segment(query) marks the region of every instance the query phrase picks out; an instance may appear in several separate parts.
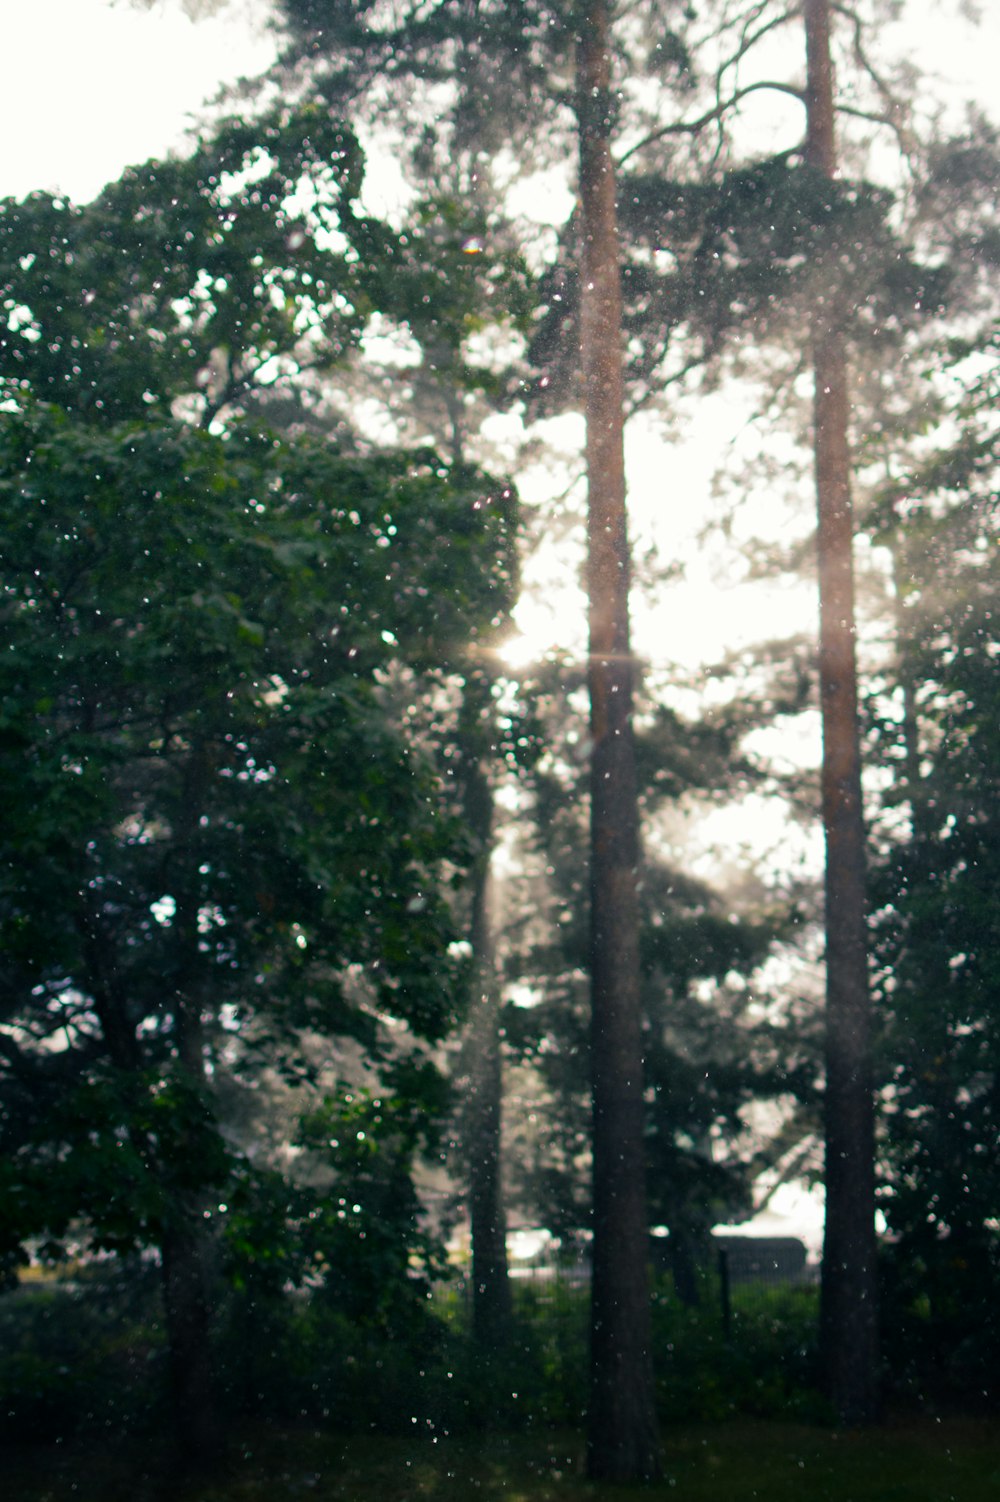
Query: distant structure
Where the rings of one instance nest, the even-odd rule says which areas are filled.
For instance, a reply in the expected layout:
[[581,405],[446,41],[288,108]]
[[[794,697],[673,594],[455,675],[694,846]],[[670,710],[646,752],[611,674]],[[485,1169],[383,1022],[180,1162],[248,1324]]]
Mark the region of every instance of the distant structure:
[[718,1253],[725,1253],[731,1284],[755,1282],[784,1283],[803,1281],[808,1277],[806,1245],[797,1237],[759,1237],[712,1234],[712,1244]]
[[[681,1297],[695,1303],[698,1297],[693,1281],[696,1267],[725,1269],[729,1284],[784,1284],[813,1281],[817,1270],[808,1260],[807,1246],[799,1237],[742,1235],[728,1232],[712,1232],[707,1242],[694,1247],[688,1242],[673,1243],[669,1234],[652,1234],[649,1239],[650,1259],[654,1272],[674,1274]],[[565,1243],[555,1253],[537,1232],[538,1243],[527,1256],[511,1257],[511,1277],[539,1281],[557,1278],[566,1283],[586,1283],[590,1275],[589,1241],[585,1238]]]

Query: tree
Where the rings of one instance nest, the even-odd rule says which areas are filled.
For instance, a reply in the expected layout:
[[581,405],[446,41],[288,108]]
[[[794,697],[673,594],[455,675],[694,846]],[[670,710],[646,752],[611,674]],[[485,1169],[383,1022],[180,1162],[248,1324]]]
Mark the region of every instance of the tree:
[[632,662],[628,609],[630,562],[626,528],[620,271],[615,207],[616,181],[611,151],[612,106],[608,7],[600,0],[581,10],[577,39],[576,112],[579,137],[580,236],[582,245],[581,352],[587,440],[590,738],[590,936],[593,1206],[591,1369],[588,1469],[594,1479],[623,1480],[656,1476],[659,1464],[653,1393],[642,1118],[643,1091],[638,904],[639,819],[632,723]]
[[498,726],[497,679],[485,663],[466,672],[452,759],[454,791],[460,804],[462,820],[475,849],[470,872],[466,925],[471,956],[470,991],[465,1024],[453,1070],[458,1103],[456,1122],[458,1153],[467,1190],[472,1260],[472,1332],[479,1360],[486,1371],[510,1344],[512,1310],[506,1241],[507,1221],[502,1169],[503,1072],[500,979],[497,952],[496,886],[492,869],[496,834],[496,781],[505,760],[515,761],[511,738]]
[[[870,1422],[877,1414],[878,1333],[874,1211],[874,1123],[865,877],[865,850],[857,698],[848,377],[840,310],[832,298],[829,306],[818,304],[811,324],[815,390],[814,427],[820,602],[820,693],[823,724],[823,819],[825,839],[826,1018],[825,1165],[826,1211],[821,1309],[821,1330],[827,1379],[833,1404],[844,1422]],[[829,10],[826,0],[808,0],[804,10],[807,57],[807,164],[832,180],[837,176]]]
[[502,1176],[503,1059],[499,977],[496,950],[495,883],[491,874],[494,810],[487,772],[480,762],[472,769],[466,803],[481,841],[473,874],[472,907],[469,929],[473,968],[473,983],[466,1031],[457,1073],[462,1099],[460,1114],[461,1151],[469,1188],[469,1209],[472,1261],[473,1336],[487,1365],[503,1352],[510,1340],[512,1311],[506,1242],[507,1222]]
[[[620,271],[614,226],[609,9],[601,5],[437,6],[383,15],[374,6],[287,2],[282,8],[295,41],[289,59],[325,58],[318,87],[332,100],[380,75],[414,98],[424,80],[466,79],[450,96],[442,136],[457,150],[457,122],[468,128],[473,151],[498,136],[493,89],[534,102],[544,95],[554,62],[569,77],[567,43],[576,42],[576,88],[569,111],[580,145],[579,202],[572,229],[582,248],[571,309],[579,318],[591,488],[592,741],[594,745],[593,970],[598,1034],[605,1028],[605,984],[612,1036],[619,1036],[615,1109],[637,1121],[635,905],[627,893],[639,848],[629,747],[628,563],[620,462],[622,408]],[[825,816],[831,857],[828,891],[830,1003],[831,1218],[842,1230],[832,1233],[824,1323],[840,1353],[830,1367],[842,1412],[871,1409],[870,1398],[846,1390],[872,1355],[873,1271],[870,1187],[870,1094],[863,1077],[866,1048],[862,830],[858,765],[844,364],[836,295],[830,288],[811,324],[817,371],[817,481],[821,495],[822,671],[828,757]],[[804,170],[788,171],[789,152],[747,171],[729,172],[724,193],[677,192],[675,181],[637,183],[636,202],[667,235],[642,247],[646,260],[689,232],[683,278],[660,279],[642,272],[642,256],[629,267],[638,305],[654,303],[659,322],[636,363],[648,396],[668,341],[681,323],[700,328],[705,349],[717,353],[725,335],[749,311],[743,297],[757,275],[768,294],[754,293],[750,311],[762,310],[781,290],[815,292],[807,261],[827,212],[850,204],[830,186],[835,169],[826,10],[808,7],[808,87],[758,82],[727,88],[754,43],[788,18],[755,6],[735,19],[730,48],[708,82],[712,97],[702,113],[683,112],[627,146],[626,158],[687,136],[695,142],[688,159],[704,172],[706,131],[726,124],[747,94],[774,86],[808,104],[810,117]],[[785,264],[733,277],[739,234],[765,244],[777,217]],[[689,101],[699,84],[690,55],[675,34],[664,39]],[[596,1475],[613,1463],[597,1454],[619,1419],[596,1419],[591,1455]],[[663,20],[661,6],[630,7],[618,35],[639,35],[638,16]],[[628,1469],[643,1448],[640,1420],[617,1449]],[[707,279],[718,294],[715,319],[694,317]],[[605,1084],[595,1080],[595,1130],[603,1132]],[[529,112],[524,109],[506,138],[521,142]],[[575,338],[566,365],[572,394],[578,359]],[[595,1376],[594,1415],[600,1413],[605,1391]],[[594,1349],[602,1372],[609,1348],[599,1338]],[[847,1321],[849,1309],[864,1338],[852,1341]],[[605,789],[622,800],[609,818]],[[846,1188],[857,1179],[868,1210]],[[838,1175],[840,1165],[853,1162],[859,1175]],[[764,219],[746,212],[756,194]],[[597,1228],[607,1223],[603,1207],[595,1205]],[[596,1173],[603,1184],[606,1158],[600,1153]],[[615,869],[605,883],[605,854]],[[620,722],[607,713],[621,705]],[[840,1369],[850,1359],[854,1378]],[[858,62],[868,66],[859,40]]]
[[[435,345],[435,379],[460,396],[494,380],[489,370],[461,352],[462,340],[508,318],[524,321],[528,307],[525,271],[513,254],[469,254],[470,221],[458,222],[453,203],[419,203],[404,227],[395,228],[359,208],[365,158],[351,129],[329,111],[307,105],[274,107],[249,120],[225,118],[201,138],[191,155],[136,165],[84,207],[43,193],[0,204],[0,390],[33,392],[92,421],[134,421],[174,414],[216,429],[234,416],[259,413],[268,423],[350,435],[357,424],[345,406],[360,393],[369,399],[353,356],[376,313],[382,329],[406,322],[421,346]],[[462,462],[462,434],[431,432],[432,440]],[[413,423],[401,423],[403,441],[428,441],[426,427],[413,439]]]
[[394,248],[384,226],[355,212],[364,161],[353,134],[327,116],[279,109],[249,126],[230,120],[199,142],[191,156],[136,165],[83,208],[43,193],[4,203],[0,215],[0,278],[4,310],[0,373],[6,391],[31,390],[41,400],[55,402],[92,422],[136,421],[169,415],[179,402],[186,416],[207,426],[285,388],[312,367],[327,371],[353,348],[375,304],[373,294]]
[[[716,234],[718,276],[708,277],[708,291],[722,292],[717,311],[709,307],[707,348],[719,347],[735,326],[734,313],[764,306],[757,292],[745,300],[733,294],[754,279],[738,255],[760,237],[780,248],[780,260],[764,269],[761,278],[770,295],[793,292],[803,270],[814,297],[809,323],[815,390],[813,435],[817,492],[820,601],[819,678],[824,735],[823,818],[826,841],[827,1080],[825,1114],[827,1153],[827,1237],[824,1261],[822,1322],[828,1380],[836,1409],[846,1421],[870,1421],[877,1409],[877,1328],[874,1213],[874,1128],[865,898],[865,834],[862,814],[852,544],[851,469],[846,348],[850,316],[857,289],[844,291],[838,275],[818,286],[801,258],[803,236],[808,237],[825,193],[832,232],[837,234],[836,210],[872,212],[878,230],[877,198],[865,184],[855,192],[853,205],[832,186],[837,176],[829,9],[823,2],[805,5],[807,89],[784,88],[806,104],[807,128],[802,170],[789,173],[784,160],[729,174],[726,188],[765,189],[768,227],[763,234],[740,200],[705,205],[706,192],[646,191],[645,198],[661,221],[667,212],[695,227],[693,264],[697,266]],[[743,59],[758,25],[762,36],[783,18],[765,20],[759,10],[736,45],[735,59]],[[722,121],[747,91],[738,88],[728,101],[721,93],[716,104],[695,126]],[[688,316],[682,276],[673,276],[681,295],[659,299],[674,316]],[[860,252],[877,268],[884,231]],[[668,344],[655,323],[649,340],[654,356]],[[638,361],[640,372],[654,368],[648,356]],[[649,137],[654,142],[673,128],[667,125]],[[640,269],[640,294],[651,278]],[[859,40],[858,60],[871,71]],[[762,81],[750,89],[776,86]]]
[[[786,1025],[755,1013],[763,982],[758,971],[776,944],[794,942],[798,916],[794,900],[743,872],[735,887],[695,878],[662,853],[686,813],[727,803],[741,780],[758,786],[753,767],[736,749],[750,717],[766,722],[767,709],[730,704],[698,722],[642,700],[636,745],[643,826],[649,845],[639,897],[644,1078],[643,1134],[650,1226],[668,1228],[678,1284],[694,1297],[693,1266],[706,1258],[711,1225],[749,1213],[756,1173],[773,1164],[771,1132],[758,1130],[753,1103],[778,1099],[783,1121],[797,1096],[814,1106],[818,1088],[818,1051],[798,1023]],[[519,1209],[574,1243],[588,1225],[589,1120],[586,1107],[589,1066],[586,986],[588,851],[573,714],[563,695],[579,692],[581,674],[553,665],[536,694],[546,750],[531,778],[531,823],[524,826],[519,849],[524,872],[514,884],[508,962],[510,978],[534,994],[530,1005],[509,1004],[505,1020],[510,1049],[535,1077],[529,1088],[530,1110],[543,1127],[515,1118],[516,1146],[510,1170]]]
[[615,174],[610,152],[612,124],[608,8],[603,4],[464,7],[444,5],[426,14],[413,8],[384,26],[371,8],[285,1],[281,8],[299,57],[320,48],[333,63],[323,82],[328,97],[379,75],[407,87],[426,70],[455,67],[454,123],[473,124],[474,149],[496,125],[495,99],[485,112],[476,89],[488,79],[504,90],[525,88],[524,100],[538,98],[554,55],[566,61],[575,49],[573,112],[579,152],[580,239],[587,268],[581,344],[591,509],[589,561],[592,773],[592,971],[594,1048],[594,1262],[589,1467],[595,1478],[626,1479],[654,1475],[658,1467],[650,1353],[641,1128],[642,1097],[636,882],[638,826],[631,732],[631,668],[627,609],[629,565],[625,527],[620,279],[615,221]]
[[891,1234],[886,1273],[886,1335],[894,1372],[903,1369],[927,1390],[960,1390],[970,1402],[992,1395],[999,1251],[996,1234],[998,1069],[996,997],[996,808],[998,683],[992,617],[997,585],[997,396],[995,184],[996,134],[977,125],[964,138],[939,146],[925,189],[932,232],[958,266],[967,337],[946,339],[933,353],[934,402],[925,405],[916,452],[880,485],[873,504],[874,536],[892,555],[895,604],[893,655],[883,684],[868,706],[872,740],[889,781],[872,880],[873,944],[885,1102],[881,1203]]
[[415,1047],[450,1028],[465,984],[445,891],[466,850],[456,823],[442,816],[437,773],[385,712],[378,681],[395,661],[432,662],[438,645],[469,645],[504,611],[512,565],[509,503],[468,470],[451,477],[433,454],[347,458],[320,441],[282,441],[256,427],[216,438],[180,423],[88,424],[28,401],[0,425],[5,652],[2,683],[5,807],[1,829],[0,927],[3,933],[4,1257],[17,1262],[29,1237],[46,1234],[56,1246],[79,1226],[92,1245],[113,1250],[152,1245],[161,1253],[180,1444],[204,1456],[215,1446],[205,1287],[206,1234],[239,1165],[213,1098],[216,1074],[253,1067],[254,1047],[275,1050],[293,1076],[304,1068],[303,1036],[346,1037],[387,1058],[378,1017],[396,1017]]

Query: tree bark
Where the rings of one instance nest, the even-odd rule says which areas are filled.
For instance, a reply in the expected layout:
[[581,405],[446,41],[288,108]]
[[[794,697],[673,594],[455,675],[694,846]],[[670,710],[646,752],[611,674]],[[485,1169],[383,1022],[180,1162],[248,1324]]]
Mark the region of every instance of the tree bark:
[[470,933],[474,967],[473,990],[463,1053],[466,1100],[462,1123],[463,1146],[468,1175],[472,1252],[473,1306],[473,1339],[483,1357],[490,1358],[508,1344],[512,1315],[506,1246],[506,1221],[502,1183],[502,1064],[500,1007],[493,926],[491,864],[495,804],[489,777],[481,759],[482,717],[493,709],[488,683],[475,695],[471,682],[466,684],[466,697],[472,720],[463,737],[469,763],[464,794],[464,818],[478,846],[475,866]]
[[592,1479],[623,1481],[652,1478],[659,1473],[659,1454],[652,1371],[643,1142],[643,1092],[637,885],[639,834],[632,715],[632,663],[629,626],[629,560],[625,504],[621,286],[613,162],[610,147],[613,107],[610,79],[608,6],[600,0],[583,6],[577,48],[577,95],[582,253],[581,352],[585,396],[588,521],[589,670],[591,753],[590,952],[592,1006],[591,1047],[593,1134],[593,1258],[588,1468]]
[[[823,732],[822,807],[825,838],[826,1011],[825,1166],[826,1210],[821,1299],[821,1339],[828,1392],[842,1423],[866,1423],[876,1419],[878,1407],[878,1349],[874,1173],[874,1119],[871,1076],[871,1031],[865,890],[866,870],[858,716],[850,474],[848,370],[837,294],[817,297],[812,322],[815,470],[817,494],[820,613],[820,685]],[[828,0],[806,0],[807,163],[832,180],[837,174]]]
[[469,1099],[467,1111],[466,1146],[469,1176],[473,1290],[473,1338],[481,1353],[490,1358],[505,1348],[509,1341],[512,1314],[506,1245],[506,1220],[502,1182],[502,1065],[500,1011],[490,905],[492,883],[487,860],[476,889],[471,933],[476,977],[469,1023]]
[[[212,1358],[207,1236],[203,1216],[205,1196],[176,1189],[161,1234],[160,1245],[177,1452],[182,1463],[201,1466],[217,1461],[221,1437]],[[173,1038],[180,1080],[204,1102],[208,1093],[202,1013],[202,966],[198,933],[199,899],[195,874],[200,861],[198,820],[204,805],[204,786],[212,772],[203,746],[194,747],[185,773],[175,830],[178,868],[181,877],[174,922],[177,962],[173,982]],[[191,1153],[199,1151],[198,1133],[191,1134]]]

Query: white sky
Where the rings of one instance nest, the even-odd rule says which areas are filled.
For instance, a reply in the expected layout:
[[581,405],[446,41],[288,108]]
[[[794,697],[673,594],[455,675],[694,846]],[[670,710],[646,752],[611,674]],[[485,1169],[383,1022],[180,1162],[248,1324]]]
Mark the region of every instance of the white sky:
[[[160,153],[178,141],[191,118],[222,83],[261,71],[273,56],[275,43],[266,30],[267,0],[215,0],[215,15],[192,21],[178,0],[0,0],[5,66],[0,105],[0,195],[21,195],[37,188],[60,189],[81,200],[91,196],[126,165]],[[1000,8],[985,3],[977,30],[961,19],[962,0],[909,0],[905,20],[885,29],[885,52],[910,57],[943,85],[931,84],[933,94],[976,97],[988,105],[994,96],[997,60],[1000,55]]]
[[154,0],[150,7],[129,0],[0,0],[5,65],[0,107],[0,195],[21,196],[35,189],[58,190],[85,201],[128,165],[162,153],[179,140],[200,105],[224,83],[261,72],[274,55],[274,42],[265,30],[260,6],[251,0],[226,5],[214,16],[195,22],[185,14],[180,0]]

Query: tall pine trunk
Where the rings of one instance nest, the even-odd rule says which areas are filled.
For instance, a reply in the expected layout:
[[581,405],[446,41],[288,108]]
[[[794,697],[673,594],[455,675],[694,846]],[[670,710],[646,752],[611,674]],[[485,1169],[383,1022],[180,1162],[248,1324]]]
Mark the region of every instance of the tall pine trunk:
[[629,561],[625,505],[621,287],[615,199],[616,183],[610,144],[613,104],[610,86],[608,6],[600,0],[583,5],[577,55],[577,96],[582,254],[581,353],[585,392],[586,448],[589,493],[588,568],[591,734],[590,960],[592,999],[591,1046],[593,1134],[593,1260],[588,1468],[592,1479],[627,1481],[655,1476],[660,1466],[652,1374],[643,1142],[643,1089],[637,887],[639,844],[636,778],[632,724],[632,664],[629,627]]
[[[828,1392],[842,1422],[863,1424],[876,1418],[878,1403],[878,1348],[874,1176],[874,1128],[870,1049],[871,1030],[865,899],[866,871],[858,720],[850,474],[848,373],[838,296],[818,297],[811,325],[815,383],[814,430],[820,605],[820,682],[823,734],[822,807],[826,847],[825,900],[826,949],[825,1120],[826,1214],[821,1295],[821,1339]],[[807,161],[831,180],[837,173],[828,0],[805,0],[808,118]]]

